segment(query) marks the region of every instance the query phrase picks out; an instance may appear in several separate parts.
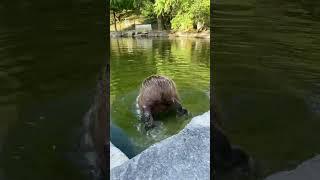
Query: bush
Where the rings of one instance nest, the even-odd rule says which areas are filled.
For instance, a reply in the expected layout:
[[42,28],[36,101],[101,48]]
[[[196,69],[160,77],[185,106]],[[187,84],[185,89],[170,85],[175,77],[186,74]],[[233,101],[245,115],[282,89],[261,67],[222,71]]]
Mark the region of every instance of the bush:
[[192,15],[188,14],[179,14],[175,16],[171,21],[171,25],[173,30],[176,30],[189,31],[193,29],[193,24]]
[[177,30],[188,31],[192,29],[198,22],[202,24],[206,27],[210,27],[210,0],[156,0],[154,10],[157,15],[167,16],[172,17],[170,23],[171,21],[171,26],[173,30]]

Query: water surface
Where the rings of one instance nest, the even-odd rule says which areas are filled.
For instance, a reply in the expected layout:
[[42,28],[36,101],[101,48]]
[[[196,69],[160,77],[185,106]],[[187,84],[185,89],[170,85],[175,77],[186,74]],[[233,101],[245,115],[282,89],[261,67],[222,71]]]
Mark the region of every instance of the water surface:
[[216,89],[218,106],[221,111],[224,127],[234,144],[239,144],[261,163],[263,177],[277,171],[293,168],[304,160],[309,158],[320,152],[319,138],[320,134],[320,48],[320,5],[318,1],[281,0],[263,1],[253,1],[249,0],[241,1],[225,1],[217,0],[214,7],[215,11],[213,19],[215,31],[215,48],[213,52],[215,64],[214,83]]
[[89,1],[42,1],[38,0],[26,1],[5,1],[0,2],[0,180],[6,180],[37,179],[41,180],[72,179],[84,179],[81,170],[73,163],[75,151],[74,147],[78,140],[76,136],[77,130],[82,124],[82,119],[93,101],[98,74],[105,60],[105,39],[103,35],[100,19],[104,19],[103,12],[104,7],[95,5]]
[[145,134],[139,125],[139,118],[136,106],[136,100],[142,81],[147,77],[153,74],[158,74],[167,76],[174,80],[181,98],[182,104],[191,112],[193,116],[199,115],[209,110],[209,93],[210,67],[209,62],[210,52],[209,48],[210,40],[178,38],[173,39],[161,38],[150,39],[144,38],[140,39],[126,38],[120,38],[118,39],[111,39],[111,81],[110,85],[111,125],[111,139],[112,143],[123,151],[130,158],[155,143],[178,132],[188,123],[191,117],[187,118],[177,118],[174,116],[164,116],[158,119],[158,126],[147,134]]

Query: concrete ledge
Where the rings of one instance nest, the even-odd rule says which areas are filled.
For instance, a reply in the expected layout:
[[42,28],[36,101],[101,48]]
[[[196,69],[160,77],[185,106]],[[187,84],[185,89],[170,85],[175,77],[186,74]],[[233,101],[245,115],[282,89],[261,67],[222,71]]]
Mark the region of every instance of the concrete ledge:
[[148,148],[138,155],[119,166],[112,168],[110,174],[110,179],[115,180],[143,180],[147,179],[176,180],[186,180],[190,179],[194,180],[198,179],[205,180],[210,179],[210,111],[209,111],[199,116],[194,117],[188,125],[181,131],[177,134],[159,142]]
[[122,164],[128,160],[128,157],[116,147],[110,142],[110,169],[111,169],[118,166]]

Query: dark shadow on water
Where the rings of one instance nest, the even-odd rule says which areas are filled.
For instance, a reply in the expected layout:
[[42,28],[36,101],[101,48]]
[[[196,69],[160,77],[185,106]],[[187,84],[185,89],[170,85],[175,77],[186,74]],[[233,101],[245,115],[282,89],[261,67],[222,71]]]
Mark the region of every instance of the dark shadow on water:
[[134,151],[134,146],[131,141],[122,129],[117,126],[111,122],[110,129],[110,141],[126,155],[129,159],[135,156],[136,154],[135,149]]

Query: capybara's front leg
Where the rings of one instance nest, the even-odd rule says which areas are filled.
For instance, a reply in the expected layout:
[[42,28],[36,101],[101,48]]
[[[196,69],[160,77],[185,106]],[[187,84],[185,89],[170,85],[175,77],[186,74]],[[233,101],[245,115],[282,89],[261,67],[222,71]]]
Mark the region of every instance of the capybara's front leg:
[[152,118],[151,110],[148,108],[144,107],[143,109],[142,118],[141,116],[142,121],[145,125],[145,129],[147,130],[151,129],[154,125],[153,116]]

